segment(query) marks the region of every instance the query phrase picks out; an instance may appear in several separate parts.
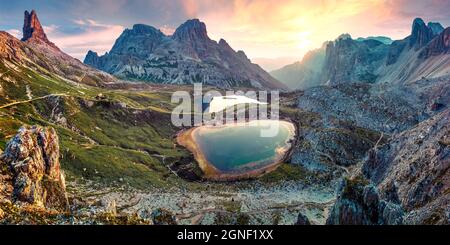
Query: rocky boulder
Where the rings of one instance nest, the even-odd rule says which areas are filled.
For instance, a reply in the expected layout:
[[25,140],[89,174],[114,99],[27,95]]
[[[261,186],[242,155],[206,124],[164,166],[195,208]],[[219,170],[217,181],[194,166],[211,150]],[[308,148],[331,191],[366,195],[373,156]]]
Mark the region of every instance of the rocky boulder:
[[296,225],[311,225],[311,224],[308,218],[304,214],[300,213],[299,212],[297,220],[295,224]]
[[160,208],[153,210],[151,214],[151,218],[153,222],[154,225],[175,225],[177,224],[175,216],[169,211],[165,209],[161,208]]
[[379,195],[377,188],[362,176],[357,176],[352,178],[344,179],[340,185],[338,197],[334,205],[326,222],[327,225],[398,225],[403,223],[403,212],[402,208],[399,204],[388,201],[382,200]]
[[46,128],[37,126],[29,127],[25,126],[19,129],[18,134],[7,143],[5,150],[1,157],[11,170],[13,175],[13,201],[27,203],[39,207],[48,208],[63,211],[68,209],[68,201],[65,188],[65,182],[64,175],[60,169],[59,154],[59,141],[56,132],[53,128]]

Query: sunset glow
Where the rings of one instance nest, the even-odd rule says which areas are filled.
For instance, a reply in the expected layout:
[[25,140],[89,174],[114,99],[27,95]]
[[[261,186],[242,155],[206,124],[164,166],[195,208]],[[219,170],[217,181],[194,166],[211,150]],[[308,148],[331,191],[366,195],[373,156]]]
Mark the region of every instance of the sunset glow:
[[[449,1],[435,0],[432,6],[422,1],[392,0],[368,0],[364,1],[346,0],[324,0],[320,1],[300,0],[185,0],[168,1],[158,0],[147,1],[141,0],[131,1],[121,0],[115,1],[98,0],[94,1],[48,1],[44,2],[28,1],[19,1],[15,3],[4,3],[11,5],[8,12],[4,12],[6,8],[0,10],[0,27],[17,36],[21,35],[20,21],[11,16],[21,16],[18,14],[31,6],[46,16],[43,20],[50,38],[65,51],[82,60],[89,47],[100,53],[108,51],[122,31],[136,23],[143,23],[157,27],[167,34],[171,34],[184,21],[191,18],[198,18],[206,23],[210,37],[216,41],[223,37],[235,50],[244,50],[250,58],[298,60],[309,50],[320,47],[325,41],[334,39],[343,33],[349,33],[353,38],[374,35],[388,36],[394,39],[401,39],[409,34],[412,20],[416,17],[424,17],[426,21],[439,21],[445,26],[450,24],[448,12],[450,5]],[[56,14],[54,8],[61,8]]]

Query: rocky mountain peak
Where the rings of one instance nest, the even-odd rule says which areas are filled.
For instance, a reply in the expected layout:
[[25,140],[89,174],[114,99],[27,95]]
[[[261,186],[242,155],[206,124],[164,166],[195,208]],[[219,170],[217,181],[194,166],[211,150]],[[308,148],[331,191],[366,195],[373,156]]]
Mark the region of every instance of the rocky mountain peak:
[[239,51],[238,50],[236,54],[239,55],[237,56],[244,60],[249,60],[247,56],[244,51],[240,50]]
[[[433,37],[434,36],[433,31],[431,28],[429,28],[421,18],[415,18],[412,25],[412,30],[409,41],[410,47],[414,47],[418,49],[426,45]],[[435,28],[435,25],[431,25],[434,26]]]
[[229,44],[225,41],[227,40],[221,39],[220,39],[218,43],[220,46],[229,46]]
[[162,83],[185,84],[200,82],[221,87],[226,87],[242,85],[264,88],[286,89],[283,85],[258,66],[253,65],[242,50],[237,52],[224,40],[214,41],[207,36],[206,24],[197,19],[188,20],[177,28],[173,35],[166,36],[158,30],[152,27],[144,25],[135,25],[131,30],[127,28],[116,41],[109,54],[99,56],[93,52],[89,52],[85,58],[84,63],[120,77],[132,80],[139,80]]
[[89,50],[84,60],[84,63],[87,64],[97,64],[97,63],[99,59],[98,53],[91,50]]
[[37,16],[36,10],[32,10],[31,12],[26,11],[25,10],[24,15],[23,36],[22,41],[35,42],[40,43],[44,43],[56,49],[58,49],[55,44],[49,41],[39,20]]
[[218,43],[218,45],[224,49],[225,50],[231,51],[230,50],[234,52],[234,51],[231,47],[226,40],[222,39],[220,39]]
[[151,35],[164,36],[164,35],[160,30],[155,28],[155,27],[143,24],[135,24],[132,29],[131,32],[136,35]]
[[187,21],[177,28],[172,37],[176,40],[184,41],[203,40],[208,40],[209,38],[207,34],[206,24],[202,22],[198,19],[190,19],[192,20],[187,20]]
[[341,34],[336,40],[337,41],[343,40],[352,39],[351,35],[347,33],[343,33],[345,34]]
[[[161,40],[166,37],[161,31],[152,26],[147,25],[143,24],[136,24],[130,29],[126,29],[120,36],[116,41],[114,45],[111,50],[111,53],[117,54],[121,54],[125,53],[130,52],[139,57],[146,57],[149,52],[153,51],[156,46],[160,44]],[[90,59],[96,58],[92,52],[90,55],[85,58],[89,58],[86,64],[90,64],[91,65],[96,63],[90,63]]]
[[444,28],[440,23],[436,22],[430,22],[427,25],[429,29],[430,27],[431,31],[432,29],[433,35],[439,35],[444,29]]

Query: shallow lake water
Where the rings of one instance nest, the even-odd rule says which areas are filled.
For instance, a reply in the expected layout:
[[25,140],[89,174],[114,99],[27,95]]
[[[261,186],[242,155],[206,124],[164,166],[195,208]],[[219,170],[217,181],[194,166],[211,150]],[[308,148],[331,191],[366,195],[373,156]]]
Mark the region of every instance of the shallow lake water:
[[[231,173],[255,170],[260,168],[280,161],[283,157],[290,147],[290,140],[294,137],[295,129],[291,123],[285,121],[263,120],[258,120],[244,123],[228,124],[220,127],[206,126],[200,127],[194,131],[194,137],[195,141],[206,160],[218,170],[223,173]],[[268,130],[269,127],[276,128],[278,132],[272,137],[263,137],[262,130]]]

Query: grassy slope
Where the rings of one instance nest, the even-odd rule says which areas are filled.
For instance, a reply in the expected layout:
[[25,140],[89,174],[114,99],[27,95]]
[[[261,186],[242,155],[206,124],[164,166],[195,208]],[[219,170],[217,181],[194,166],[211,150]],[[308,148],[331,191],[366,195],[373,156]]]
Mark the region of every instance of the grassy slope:
[[[41,99],[0,109],[0,150],[4,149],[6,143],[24,123],[30,125],[37,124],[56,127],[60,138],[62,165],[70,179],[77,180],[81,177],[109,184],[121,182],[137,187],[158,186],[156,187],[169,186],[184,182],[168,171],[167,164],[189,154],[186,150],[174,146],[172,137],[178,130],[170,125],[170,96],[163,93],[147,92],[134,92],[115,90],[107,90],[83,85],[77,86],[56,77],[44,77],[31,70],[23,68],[19,71],[15,71],[0,63],[0,84],[2,88],[0,100],[0,106],[13,102],[29,100],[26,94],[26,86],[30,89],[34,98],[51,94],[64,94],[68,96],[50,99]],[[67,126],[56,122],[51,116],[56,105],[55,100],[59,100],[57,111],[61,111],[67,122]],[[101,93],[107,98],[99,101],[94,97]],[[128,109],[117,106],[118,102],[126,102]],[[87,101],[92,102],[94,106],[90,107],[82,105]],[[165,155],[168,160],[164,161],[159,155]],[[144,114],[144,118],[137,118],[140,114]]]

